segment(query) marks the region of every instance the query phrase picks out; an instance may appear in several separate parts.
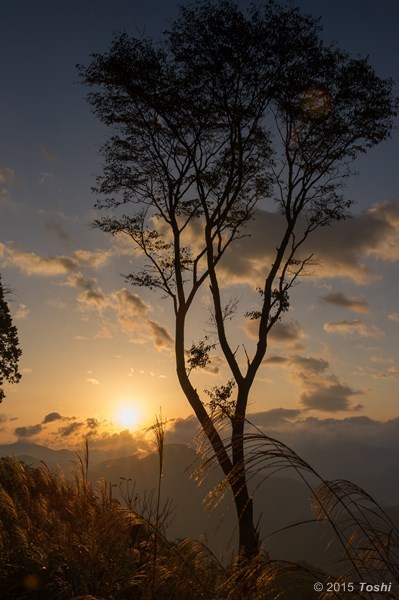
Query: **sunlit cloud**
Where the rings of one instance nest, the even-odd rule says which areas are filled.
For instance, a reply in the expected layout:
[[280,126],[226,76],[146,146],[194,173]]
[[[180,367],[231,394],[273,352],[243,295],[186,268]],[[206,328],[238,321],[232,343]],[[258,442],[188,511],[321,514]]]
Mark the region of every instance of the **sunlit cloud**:
[[350,297],[340,292],[331,292],[321,297],[321,300],[326,303],[336,306],[349,309],[355,312],[360,313],[369,313],[369,306],[367,301],[363,298],[357,299],[359,298]]
[[100,385],[100,382],[95,378],[93,378],[89,377],[91,378],[86,378],[85,381],[86,383],[90,383],[92,385],[96,386]]
[[397,322],[399,323],[399,313],[397,312],[390,312],[392,313],[388,313],[388,319],[392,321]]
[[25,320],[28,316],[30,313],[30,311],[25,304],[20,304],[16,312],[15,313],[14,318],[17,320]]
[[324,324],[323,329],[328,333],[334,333],[342,335],[347,335],[351,336],[355,335],[367,338],[380,338],[384,336],[384,334],[378,327],[369,325],[363,321],[359,320],[350,321],[330,322]]
[[41,256],[33,252],[28,252],[19,249],[12,245],[7,245],[0,242],[0,255],[3,267],[16,267],[23,273],[27,275],[39,275],[48,277],[58,275],[70,274],[77,271],[82,268],[92,268],[97,269],[107,264],[110,257],[110,250],[96,250],[92,251],[82,250],[76,250],[69,256]]

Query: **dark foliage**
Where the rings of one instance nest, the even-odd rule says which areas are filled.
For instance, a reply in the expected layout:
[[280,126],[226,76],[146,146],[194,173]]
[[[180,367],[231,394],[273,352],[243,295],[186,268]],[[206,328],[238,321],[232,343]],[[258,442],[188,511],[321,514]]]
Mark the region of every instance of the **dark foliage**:
[[18,362],[22,352],[19,347],[19,343],[17,329],[13,324],[6,298],[6,291],[3,286],[0,275],[0,403],[5,396],[4,392],[2,388],[4,381],[11,383],[18,383],[21,377],[18,368]]

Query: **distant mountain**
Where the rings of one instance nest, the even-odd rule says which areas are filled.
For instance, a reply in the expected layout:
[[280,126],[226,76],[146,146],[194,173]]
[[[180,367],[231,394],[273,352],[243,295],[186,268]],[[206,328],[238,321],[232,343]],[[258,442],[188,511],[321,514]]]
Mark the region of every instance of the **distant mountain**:
[[[265,547],[273,559],[282,559],[292,561],[302,561],[322,567],[342,556],[342,549],[335,543],[325,550],[333,535],[328,526],[315,522],[310,506],[310,492],[303,482],[289,477],[272,476],[261,484],[259,477],[251,481],[254,491],[256,519],[260,519],[261,537]],[[167,531],[168,539],[176,539],[186,537],[202,540],[220,558],[227,561],[237,541],[235,528],[236,518],[231,496],[228,492],[219,507],[211,511],[206,509],[204,499],[222,478],[220,469],[216,468],[210,472],[200,486],[190,475],[198,464],[198,457],[194,450],[179,444],[165,445],[165,453],[161,505],[169,498],[174,506],[174,518]],[[159,465],[158,456],[156,452],[144,457],[140,454],[107,459],[89,466],[89,477],[93,483],[103,479],[112,484],[114,496],[124,504],[128,490],[134,500],[135,495],[149,499],[149,494],[157,488]],[[0,456],[13,455],[36,467],[42,460],[51,467],[57,464],[69,471],[75,455],[67,450],[53,450],[34,444],[18,443],[0,446]],[[395,523],[399,523],[399,506],[394,506],[385,510]],[[140,506],[136,504],[136,510],[140,512]]]
[[324,440],[322,444],[310,439],[295,451],[326,479],[346,479],[352,481],[367,491],[379,502],[385,504],[399,504],[399,466],[396,453],[390,448],[379,447],[367,443],[363,440],[356,440],[356,444],[347,439],[341,439],[337,445],[336,440],[332,441]]
[[75,454],[68,450],[54,450],[37,444],[25,442],[17,442],[12,444],[0,445],[0,456],[6,456],[25,457],[24,462],[26,462],[31,459],[35,461],[42,461],[47,463],[58,464],[62,466],[69,464],[71,461],[75,460]]
[[[197,459],[196,453],[185,445],[165,445],[165,458],[162,482],[162,500],[172,499],[175,506],[175,517],[167,532],[170,539],[186,537],[203,540],[217,556],[228,558],[236,541],[235,523],[236,519],[230,494],[228,494],[219,507],[212,511],[207,510],[204,503],[204,497],[220,482],[221,475],[218,469],[209,474],[200,486],[190,477]],[[258,519],[261,515],[261,531],[266,548],[274,558],[290,560],[304,560],[313,564],[321,564],[336,555],[333,549],[325,556],[326,539],[321,539],[326,528],[320,524],[309,524],[287,529],[279,533],[273,532],[296,523],[314,519],[310,506],[310,493],[302,483],[288,478],[273,477],[262,485],[255,493],[255,505]],[[134,492],[142,495],[145,490],[156,490],[159,465],[157,452],[142,458],[136,455],[105,461],[94,466],[90,471],[91,481],[98,481],[101,477],[114,484],[114,495],[123,502],[121,491],[126,490],[127,480],[131,479],[130,486],[135,482]]]

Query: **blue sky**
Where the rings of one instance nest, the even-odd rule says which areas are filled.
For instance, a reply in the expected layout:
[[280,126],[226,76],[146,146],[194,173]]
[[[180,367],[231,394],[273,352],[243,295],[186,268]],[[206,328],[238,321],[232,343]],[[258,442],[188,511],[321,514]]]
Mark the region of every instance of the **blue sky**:
[[[22,438],[55,445],[75,444],[96,419],[98,435],[105,437],[125,424],[118,421],[118,412],[127,406],[136,410],[140,427],[146,424],[161,407],[168,418],[190,419],[190,410],[176,382],[170,342],[173,329],[171,306],[143,290],[125,290],[120,274],[135,265],[127,247],[90,228],[95,198],[90,189],[101,166],[99,147],[108,133],[94,118],[85,99],[86,90],[77,83],[76,63],[88,64],[90,53],[106,51],[115,31],[127,30],[132,35],[158,36],[178,13],[177,1],[56,2],[8,1],[2,8],[0,44],[2,94],[0,116],[0,270],[7,285],[14,290],[11,305],[23,349],[21,384],[6,389],[7,396],[0,409],[0,441],[9,442]],[[375,423],[393,422],[398,417],[397,388],[399,373],[399,308],[396,301],[399,252],[398,132],[394,130],[392,138],[357,161],[358,176],[348,183],[347,196],[356,200],[353,219],[333,230],[315,236],[315,248],[321,258],[323,270],[295,290],[292,309],[283,326],[272,336],[268,362],[263,366],[253,392],[251,411],[265,414],[264,422],[279,415],[282,429],[288,424],[302,431],[307,419],[329,420],[352,419],[353,427],[361,428],[361,416]],[[325,39],[354,54],[367,55],[380,76],[399,79],[399,4],[394,0],[302,1],[297,4],[306,12],[321,16]],[[253,292],[256,270],[267,250],[261,245],[262,233],[271,225],[260,218],[254,225],[254,239],[225,264],[234,293],[244,302]],[[206,309],[198,304],[193,326],[194,338],[206,325]],[[213,385],[225,380],[224,371],[202,374],[198,382]],[[237,337],[251,343],[251,330],[237,326]],[[60,415],[46,421],[46,414]],[[93,302],[95,293],[102,303]]]

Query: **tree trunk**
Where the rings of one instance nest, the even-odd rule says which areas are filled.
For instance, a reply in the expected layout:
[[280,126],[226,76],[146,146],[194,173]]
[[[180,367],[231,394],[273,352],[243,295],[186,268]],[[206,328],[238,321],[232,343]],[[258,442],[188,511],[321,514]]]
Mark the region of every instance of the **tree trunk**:
[[259,553],[259,533],[254,523],[253,501],[248,492],[245,476],[245,474],[235,477],[234,483],[231,486],[234,496],[234,500],[237,514],[239,538],[239,557],[250,560]]

